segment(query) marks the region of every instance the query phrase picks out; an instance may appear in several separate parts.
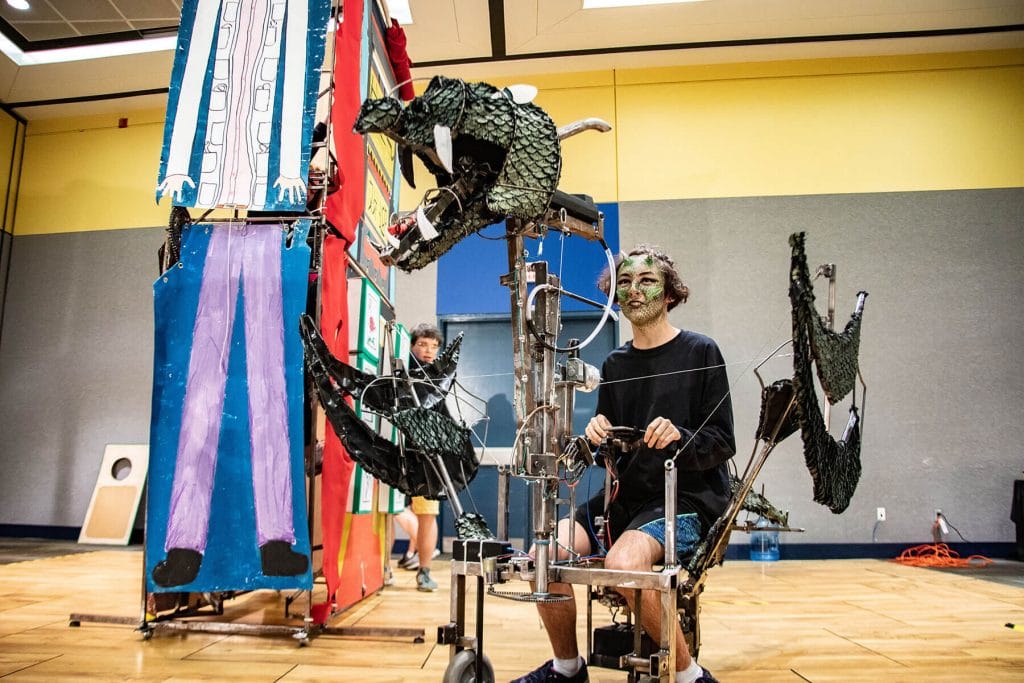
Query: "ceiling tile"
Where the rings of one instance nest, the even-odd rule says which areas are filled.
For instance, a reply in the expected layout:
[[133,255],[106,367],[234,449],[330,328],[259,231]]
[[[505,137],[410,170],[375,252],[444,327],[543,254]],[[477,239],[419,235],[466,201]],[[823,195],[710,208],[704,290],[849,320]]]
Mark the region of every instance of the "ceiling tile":
[[107,0],[47,0],[64,18],[70,21],[83,20],[117,20],[121,18],[112,4]]
[[42,22],[22,23],[14,24],[14,28],[26,39],[30,41],[36,41],[65,38],[78,35],[64,22],[54,21],[56,22]]
[[96,35],[111,34],[129,32],[134,30],[131,25],[124,21],[78,21],[71,24],[83,35]]
[[51,7],[44,3],[37,2],[32,4],[29,10],[18,10],[11,7],[1,0],[0,1],[0,17],[12,24],[17,21],[38,20],[60,20],[59,15],[53,11]]
[[176,32],[178,28],[178,21],[176,17],[175,19],[134,20],[130,22],[135,29],[142,30],[169,29]]
[[130,21],[141,20],[165,19],[172,18],[177,22],[180,17],[180,7],[170,0],[114,0],[114,3],[125,17]]
[[488,4],[480,0],[418,0],[412,4],[413,24],[403,27],[408,38],[409,56],[413,63],[458,58],[472,58],[485,57],[491,54]]

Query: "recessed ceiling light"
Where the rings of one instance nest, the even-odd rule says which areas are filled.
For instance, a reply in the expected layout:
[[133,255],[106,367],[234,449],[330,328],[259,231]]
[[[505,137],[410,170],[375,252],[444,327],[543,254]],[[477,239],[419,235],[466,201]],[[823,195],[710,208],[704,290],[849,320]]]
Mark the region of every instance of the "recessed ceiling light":
[[25,66],[85,60],[151,52],[174,50],[178,39],[174,36],[169,36],[139,40],[55,49],[24,52],[5,36],[0,33],[0,50],[19,66]]
[[[42,50],[23,51],[8,38],[0,32],[0,51],[18,66],[27,66],[85,60],[175,50],[178,40],[176,35],[168,35],[134,40]],[[333,21],[328,24],[329,29],[333,27]],[[13,0],[6,0],[9,4]]]
[[30,6],[28,0],[6,0],[7,4],[13,8],[20,10],[26,10],[30,9]]
[[693,2],[701,2],[706,0],[583,0],[583,9],[591,9],[614,8],[629,7],[649,5],[674,4]]
[[409,4],[409,0],[387,0],[388,12],[391,17],[397,20],[400,25],[408,25],[413,24],[413,19],[411,15],[411,10]]

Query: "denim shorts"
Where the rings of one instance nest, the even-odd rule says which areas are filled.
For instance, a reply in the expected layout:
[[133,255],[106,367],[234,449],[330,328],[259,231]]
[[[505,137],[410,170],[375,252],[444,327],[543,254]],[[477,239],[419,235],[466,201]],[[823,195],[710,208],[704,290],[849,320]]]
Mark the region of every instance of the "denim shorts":
[[[676,548],[677,560],[681,562],[692,555],[701,540],[701,526],[698,516],[694,513],[676,514]],[[665,533],[666,519],[662,517],[640,526],[638,530],[654,538],[660,545],[665,546]]]
[[[665,534],[664,499],[656,499],[647,502],[627,506],[617,502],[611,505],[606,523],[610,528],[613,544],[624,531],[631,530],[639,531],[653,538],[664,547]],[[676,531],[676,546],[677,558],[681,561],[691,555],[704,536],[698,514],[694,513],[677,514]],[[593,522],[593,518],[604,514],[604,493],[600,493],[577,507],[574,518],[585,530],[590,540],[592,553],[602,553],[607,551],[596,536],[596,527]]]

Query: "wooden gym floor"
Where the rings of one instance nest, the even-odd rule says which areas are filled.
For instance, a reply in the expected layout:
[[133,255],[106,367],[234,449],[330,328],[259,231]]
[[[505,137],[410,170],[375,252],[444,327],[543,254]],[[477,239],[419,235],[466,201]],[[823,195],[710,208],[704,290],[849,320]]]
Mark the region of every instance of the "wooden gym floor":
[[[711,572],[704,601],[702,661],[723,683],[824,681],[1024,681],[1024,564],[1006,561],[987,569],[940,571],[907,567],[881,560],[831,560],[827,561],[729,562]],[[433,643],[437,626],[449,620],[448,562],[436,560],[433,573],[441,588],[434,594],[416,592],[414,572],[396,570],[396,583],[335,619],[333,626],[424,628],[427,642],[375,637],[321,637],[300,648],[291,638],[198,633],[157,635],[147,641],[129,626],[83,623],[78,629],[68,626],[69,613],[138,615],[142,553],[137,548],[80,552],[71,544],[35,554],[40,558],[0,564],[0,678],[4,681],[287,681],[398,682],[441,681],[449,651]],[[486,598],[485,650],[495,666],[497,681],[506,681],[538,665],[551,655],[532,604]],[[229,602],[222,620],[274,624],[283,623],[283,596],[264,590]],[[625,673],[593,668],[591,682],[625,681]],[[4,556],[22,558],[9,547],[1,544]],[[1006,622],[1020,623],[1021,630],[1006,629]]]

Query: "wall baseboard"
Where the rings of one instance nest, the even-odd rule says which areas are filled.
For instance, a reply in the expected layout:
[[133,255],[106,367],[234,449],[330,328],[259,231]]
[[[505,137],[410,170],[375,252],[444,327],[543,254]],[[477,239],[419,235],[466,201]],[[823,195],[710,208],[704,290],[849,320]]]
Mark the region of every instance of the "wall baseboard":
[[[0,537],[17,538],[33,538],[55,540],[78,540],[82,527],[62,526],[5,524],[0,524]],[[144,539],[143,529],[135,527],[132,531],[128,544],[141,544]]]
[[[893,559],[899,556],[901,552],[918,544],[910,543],[861,543],[829,544],[789,544],[781,543],[780,548],[780,560],[849,559]],[[1018,556],[1016,544],[1011,542],[978,542],[964,543],[948,543],[951,550],[955,552],[963,559],[973,555],[982,555],[991,559],[1023,559]],[[749,560],[749,551],[747,544],[734,543],[729,546],[726,556],[726,560]]]

